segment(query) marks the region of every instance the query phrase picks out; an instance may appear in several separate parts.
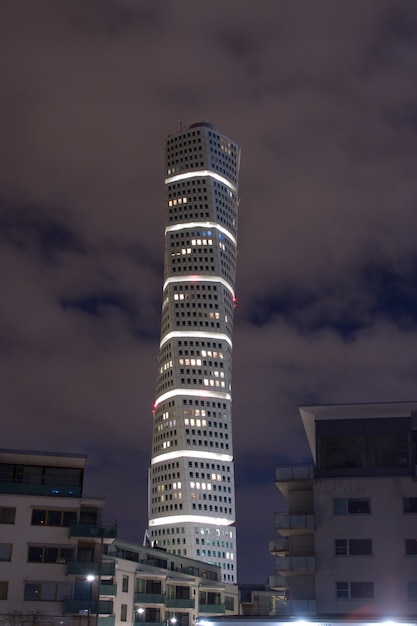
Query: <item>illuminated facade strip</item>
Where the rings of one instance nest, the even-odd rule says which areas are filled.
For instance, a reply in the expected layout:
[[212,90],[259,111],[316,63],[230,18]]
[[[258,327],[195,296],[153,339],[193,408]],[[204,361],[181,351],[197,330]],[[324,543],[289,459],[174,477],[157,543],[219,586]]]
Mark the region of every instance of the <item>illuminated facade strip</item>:
[[205,169],[203,170],[196,170],[172,176],[165,179],[165,184],[168,184],[192,178],[206,177],[210,177],[223,184],[230,189],[236,194],[238,193],[236,186],[228,179],[210,170]]
[[165,335],[162,339],[160,343],[160,349],[168,340],[175,338],[192,338],[211,339],[215,339],[219,340],[224,341],[229,344],[230,348],[232,348],[232,342],[230,338],[226,334],[213,332],[214,333],[203,331],[205,332],[193,331],[171,331]]
[[187,449],[189,450],[177,450],[172,452],[166,453],[161,454],[152,458],[151,464],[154,464],[168,461],[174,459],[178,457],[187,458],[194,458],[219,461],[220,462],[230,462],[234,459],[231,455],[221,454],[223,453],[205,452]]
[[167,400],[179,396],[189,396],[199,398],[212,398],[224,400],[231,401],[231,395],[232,394],[218,391],[214,391],[202,389],[182,388],[177,388],[163,394],[156,399],[154,405],[155,409],[158,405]]
[[219,283],[223,285],[231,293],[233,298],[235,297],[235,293],[233,288],[226,280],[221,277],[213,277],[206,275],[201,275],[191,274],[187,276],[175,277],[170,277],[165,281],[163,287],[164,291],[168,285],[173,284],[177,284],[183,282],[200,282]]
[[223,234],[233,242],[236,247],[237,245],[237,240],[228,229],[220,225],[215,222],[207,222],[204,221],[200,222],[184,222],[180,224],[175,225],[166,227],[165,234],[170,232],[174,232],[184,230],[188,230],[192,228],[211,228],[217,230]]
[[224,518],[214,518],[210,516],[184,515],[180,515],[176,516],[169,516],[151,519],[149,523],[151,527],[152,526],[159,526],[167,524],[171,524],[182,523],[188,522],[201,525],[202,524],[214,524],[218,526],[229,526],[233,523],[229,520]]

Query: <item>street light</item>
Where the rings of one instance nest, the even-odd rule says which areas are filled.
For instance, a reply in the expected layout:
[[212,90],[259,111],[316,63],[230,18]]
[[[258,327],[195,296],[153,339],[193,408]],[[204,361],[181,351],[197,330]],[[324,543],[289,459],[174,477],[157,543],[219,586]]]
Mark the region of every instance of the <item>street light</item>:
[[92,589],[93,583],[96,577],[92,574],[88,574],[90,575],[87,575],[86,580],[89,584],[89,594],[88,615],[88,626],[90,626],[90,619],[92,604]]

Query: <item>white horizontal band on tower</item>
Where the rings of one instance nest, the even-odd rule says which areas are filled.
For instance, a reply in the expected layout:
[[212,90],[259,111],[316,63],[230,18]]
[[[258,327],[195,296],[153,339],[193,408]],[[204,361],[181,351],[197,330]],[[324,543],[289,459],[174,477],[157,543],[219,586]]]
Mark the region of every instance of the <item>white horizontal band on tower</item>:
[[222,333],[213,332],[185,331],[172,331],[167,333],[160,342],[160,348],[168,341],[173,338],[190,338],[211,339],[215,339],[219,340],[224,341],[229,344],[230,348],[232,348],[232,342],[230,338],[226,334]]
[[165,184],[168,184],[179,181],[192,178],[204,177],[208,176],[220,182],[229,188],[235,193],[238,194],[237,187],[226,178],[210,170],[205,169],[203,170],[195,170],[192,172],[188,172],[172,176],[165,179]]
[[170,232],[173,232],[193,228],[212,228],[217,230],[223,234],[231,240],[236,247],[237,245],[237,241],[230,231],[224,227],[214,222],[202,221],[201,222],[197,221],[198,222],[184,222],[171,226],[166,227],[165,231],[165,235]]
[[171,516],[166,516],[158,518],[154,518],[149,520],[149,526],[158,526],[173,523],[189,522],[208,525],[213,526],[229,526],[233,524],[234,520],[229,519],[225,518],[220,518],[209,516],[187,515],[180,515],[176,516],[175,515]]
[[151,465],[158,463],[165,462],[179,457],[184,458],[196,458],[206,460],[210,460],[222,462],[233,462],[233,456],[229,454],[220,453],[204,451],[200,451],[191,449],[187,449],[185,450],[177,450],[174,452],[169,452],[160,454],[152,458]]
[[163,285],[163,291],[168,285],[183,282],[200,282],[219,283],[223,285],[231,294],[234,299],[235,297],[235,293],[231,285],[223,278],[219,276],[214,277],[206,275],[192,274],[186,276],[182,275],[181,277],[171,277],[166,280]]
[[188,388],[177,388],[163,394],[156,399],[154,405],[154,409],[162,402],[173,397],[180,396],[189,396],[201,398],[212,398],[222,400],[231,401],[231,394],[208,390]]

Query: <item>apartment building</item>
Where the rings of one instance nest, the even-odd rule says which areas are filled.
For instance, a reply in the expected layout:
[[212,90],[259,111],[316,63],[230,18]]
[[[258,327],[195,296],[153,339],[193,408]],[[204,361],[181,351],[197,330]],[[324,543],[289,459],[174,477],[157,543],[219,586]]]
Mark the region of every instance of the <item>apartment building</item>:
[[70,620],[74,626],[88,623],[94,614],[101,626],[112,623],[113,607],[111,588],[115,571],[115,561],[104,556],[104,546],[116,537],[117,528],[115,523],[105,524],[102,520],[103,498],[83,497],[83,480],[86,457],[81,455],[0,450],[0,623],[12,623],[16,626],[23,623],[46,622],[51,625],[61,626]]
[[281,595],[277,608],[277,614],[308,618],[339,619],[415,620],[417,616],[417,489],[416,470],[417,402],[301,407],[300,412],[313,460],[310,466],[280,467],[276,469],[276,484],[287,500],[289,510],[275,514],[276,537],[271,541],[270,550],[276,557],[276,573],[270,577],[270,587]]

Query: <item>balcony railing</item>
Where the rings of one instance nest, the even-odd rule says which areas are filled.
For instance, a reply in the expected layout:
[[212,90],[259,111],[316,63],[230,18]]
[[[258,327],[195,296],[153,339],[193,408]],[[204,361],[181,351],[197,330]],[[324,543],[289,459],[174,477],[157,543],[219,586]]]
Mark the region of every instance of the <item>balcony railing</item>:
[[314,475],[314,465],[301,465],[299,466],[291,466],[277,467],[275,470],[275,481],[277,482],[298,481],[313,480],[315,476]]
[[270,576],[269,577],[269,584],[270,588],[276,590],[280,590],[288,588],[289,584],[288,583],[288,578],[279,574],[274,574]]
[[193,599],[178,599],[166,598],[165,600],[165,604],[167,608],[176,608],[193,609],[195,606],[195,600]]
[[199,607],[199,611],[200,615],[201,613],[213,615],[218,614],[225,614],[226,610],[226,609],[224,604],[201,604],[200,602]]
[[107,616],[99,616],[97,622],[97,626],[115,626],[115,616],[113,615],[109,615]]
[[117,585],[115,584],[105,584],[101,583],[99,588],[99,592],[100,596],[116,596],[117,594]]
[[80,561],[69,561],[67,565],[66,571],[67,575],[77,575],[86,576],[90,575],[99,576],[115,576],[115,562],[111,561],[101,562],[103,563]]
[[287,537],[275,537],[269,540],[269,554],[280,554],[288,552],[289,548],[289,542]]
[[275,609],[276,615],[281,616],[288,616],[302,618],[300,617],[315,616],[316,614],[316,599],[301,599],[297,600],[277,601],[275,604]]
[[282,574],[295,574],[314,573],[316,569],[316,561],[315,556],[277,556],[275,562],[276,571]]
[[314,529],[314,514],[291,514],[275,513],[275,527],[282,535],[301,534],[304,532],[312,532]]
[[79,538],[88,538],[90,539],[94,538],[102,540],[117,538],[117,525],[114,521],[113,523],[87,524],[80,524],[76,523],[71,525],[69,529],[69,536]]
[[113,601],[109,600],[91,600],[85,599],[83,600],[65,600],[63,610],[65,614],[78,614],[84,610],[87,616],[90,612],[90,615],[108,615],[113,613]]
[[135,592],[135,603],[148,604],[165,604],[165,594],[161,593],[157,593],[153,594],[151,593],[147,593]]

